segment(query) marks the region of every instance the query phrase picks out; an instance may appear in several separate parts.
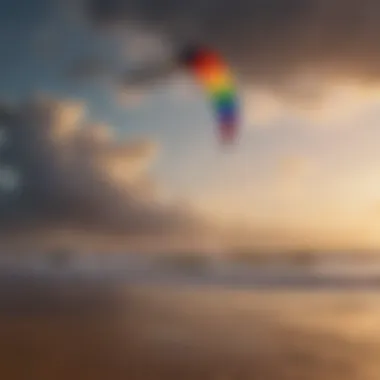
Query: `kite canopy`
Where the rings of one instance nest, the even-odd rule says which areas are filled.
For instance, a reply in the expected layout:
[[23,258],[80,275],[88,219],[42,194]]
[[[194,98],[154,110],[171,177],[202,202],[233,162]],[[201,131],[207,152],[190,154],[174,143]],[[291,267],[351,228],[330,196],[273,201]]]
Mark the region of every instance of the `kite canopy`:
[[215,111],[221,137],[224,142],[231,142],[236,138],[238,123],[238,102],[232,74],[227,64],[216,52],[204,47],[192,45],[187,47],[180,53],[179,58],[180,63],[190,69],[196,76],[205,88],[208,93]]

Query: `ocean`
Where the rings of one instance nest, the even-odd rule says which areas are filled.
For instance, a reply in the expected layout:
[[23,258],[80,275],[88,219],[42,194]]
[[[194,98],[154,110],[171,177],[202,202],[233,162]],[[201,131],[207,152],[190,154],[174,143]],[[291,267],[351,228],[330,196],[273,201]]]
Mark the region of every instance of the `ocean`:
[[[287,280],[302,275],[305,278],[315,276],[319,278],[319,283],[298,280],[290,284],[275,280],[282,273],[268,270],[262,275],[266,282],[255,282],[251,271],[250,283],[246,272],[240,274],[245,280],[238,281],[238,270],[192,268],[190,271],[168,269],[166,266],[158,271],[158,266],[143,264],[112,271],[110,267],[103,274],[100,267],[81,265],[81,271],[78,266],[51,268],[36,265],[33,269],[25,267],[3,269],[0,282],[0,379],[51,380],[378,380],[380,375],[380,296],[374,284],[363,285],[366,276],[341,271],[339,275],[320,271],[286,272]],[[322,282],[324,278],[346,279],[345,287],[331,281],[329,286]],[[355,278],[361,278],[362,283],[355,284]]]

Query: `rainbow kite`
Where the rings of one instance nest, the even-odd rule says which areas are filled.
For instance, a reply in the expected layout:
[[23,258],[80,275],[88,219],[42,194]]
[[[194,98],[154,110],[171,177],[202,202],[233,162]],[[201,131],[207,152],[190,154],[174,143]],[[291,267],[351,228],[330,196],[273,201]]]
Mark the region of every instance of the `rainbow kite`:
[[196,47],[189,47],[180,55],[180,61],[193,72],[205,88],[211,99],[219,125],[221,136],[223,142],[232,142],[235,138],[237,133],[238,115],[238,103],[233,79],[230,71],[227,65],[216,52],[206,48]]

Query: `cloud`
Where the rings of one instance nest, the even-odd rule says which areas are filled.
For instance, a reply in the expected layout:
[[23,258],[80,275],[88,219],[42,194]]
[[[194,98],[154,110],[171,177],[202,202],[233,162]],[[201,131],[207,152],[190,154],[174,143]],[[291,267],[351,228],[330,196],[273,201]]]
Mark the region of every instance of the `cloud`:
[[[161,3],[154,0],[143,1],[137,0],[85,0],[85,7],[89,19],[97,26],[117,25],[138,26],[167,40],[178,46],[189,40],[196,40],[219,49],[231,63],[244,82],[248,80],[252,83],[267,86],[303,97],[305,88],[328,84],[331,80],[348,78],[367,83],[380,80],[380,47],[378,41],[380,30],[380,3],[373,0],[229,0],[196,0],[189,2],[178,0],[172,0]],[[302,77],[301,81],[294,80],[298,76]],[[320,77],[326,78],[322,84]]]
[[157,61],[165,61],[171,52],[170,44],[166,41],[156,34],[148,33],[143,28],[129,28],[128,33],[124,37],[124,57],[129,61],[133,63],[139,63],[153,60]]
[[78,60],[70,67],[67,73],[68,78],[75,80],[80,80],[82,81],[87,80],[91,80],[100,78],[109,79],[112,77],[112,71],[110,65],[106,62],[102,60],[98,57],[87,57]]
[[[237,76],[242,105],[243,128],[250,130],[270,126],[284,119],[320,129],[333,129],[359,124],[363,117],[367,119],[374,104],[378,103],[380,71],[380,47],[377,40],[380,30],[380,6],[376,1],[340,0],[268,0],[230,0],[206,1],[200,0],[184,3],[180,0],[171,0],[162,4],[152,0],[142,2],[135,0],[82,0],[84,14],[97,31],[124,30],[125,69],[114,75],[114,81],[125,88],[117,98],[120,104],[133,105],[136,100],[129,95],[137,92],[144,93],[153,85],[168,83],[179,72],[172,60],[173,55],[189,41],[198,41],[220,50],[232,66]],[[184,93],[191,94],[191,89],[188,85]]]
[[264,91],[256,91],[252,89],[248,89],[244,91],[242,98],[242,107],[241,107],[243,123],[246,130],[256,130],[259,128],[265,128],[272,125],[285,116],[288,110],[280,100],[272,94]]
[[157,153],[157,145],[152,141],[143,141],[121,142],[113,137],[109,126],[103,124],[89,125],[86,121],[85,107],[81,102],[57,100],[45,97],[31,100],[7,111],[4,106],[2,128],[7,137],[0,151],[1,173],[7,173],[0,184],[0,234],[14,232],[47,231],[57,229],[72,229],[89,233],[118,233],[124,236],[185,235],[203,228],[203,222],[189,210],[179,206],[164,204],[157,195],[155,181],[149,176],[149,168]]
[[[315,179],[316,171],[316,165],[311,158],[301,155],[290,155],[282,157],[274,168],[270,185],[267,193],[270,197],[272,203],[272,207],[275,211],[276,218],[283,218],[294,221],[301,218],[305,224],[305,216],[313,212],[315,204],[319,201],[311,193],[313,179]],[[304,210],[308,210],[305,215]]]
[[280,160],[279,167],[279,176],[283,179],[297,180],[304,177],[311,171],[311,164],[306,157],[298,156],[288,156]]
[[331,84],[324,92],[324,96],[320,98],[315,102],[294,102],[275,93],[264,89],[256,89],[248,86],[242,93],[242,108],[243,120],[248,130],[255,130],[260,127],[269,127],[277,124],[282,121],[287,120],[315,130],[339,130],[344,128],[360,126],[362,129],[363,123],[370,125],[377,121],[378,113],[378,108],[380,104],[379,90],[379,86],[374,86],[366,87],[362,85],[358,87],[357,83],[347,81],[345,84]]
[[147,93],[146,93],[141,89],[133,89],[129,90],[125,87],[121,87],[116,90],[116,100],[119,105],[123,107],[132,108],[138,107],[139,106],[144,102],[147,100]]

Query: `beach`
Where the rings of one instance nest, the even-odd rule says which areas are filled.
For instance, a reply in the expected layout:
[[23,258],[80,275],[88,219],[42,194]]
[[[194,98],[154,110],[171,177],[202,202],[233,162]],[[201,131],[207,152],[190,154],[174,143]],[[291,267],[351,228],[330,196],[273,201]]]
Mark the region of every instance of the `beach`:
[[280,290],[243,290],[209,287],[137,286],[91,282],[71,283],[40,283],[24,280],[13,284],[8,280],[0,293],[0,377],[6,379],[74,379],[113,379],[147,380],[152,379],[243,379],[284,380],[288,379],[363,380],[378,379],[380,364],[379,296],[374,292],[366,291]]

